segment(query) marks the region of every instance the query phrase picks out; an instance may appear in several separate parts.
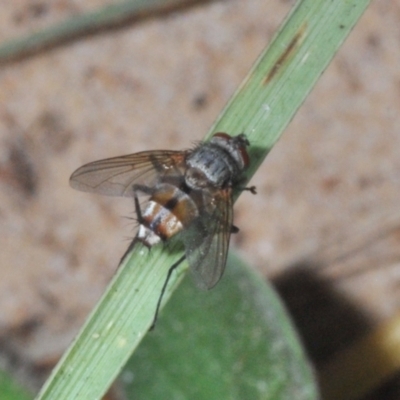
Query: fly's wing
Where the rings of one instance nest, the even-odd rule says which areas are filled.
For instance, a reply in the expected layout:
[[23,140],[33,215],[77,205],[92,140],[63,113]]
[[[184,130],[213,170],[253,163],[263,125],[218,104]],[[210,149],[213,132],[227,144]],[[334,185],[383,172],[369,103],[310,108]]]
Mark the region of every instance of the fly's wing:
[[219,192],[211,199],[213,204],[212,209],[201,214],[190,226],[183,236],[183,241],[185,245],[186,256],[197,286],[202,289],[209,289],[216,285],[223,273],[225,268],[231,232],[233,215],[232,202],[232,192],[230,188]]
[[149,186],[153,186],[164,176],[170,174],[180,174],[186,159],[186,152],[178,151],[162,151],[153,151],[141,152],[133,154],[96,161],[85,165],[77,169],[70,178],[70,184],[73,188],[81,191],[98,193],[104,195],[133,197],[134,193],[133,188],[134,184]]

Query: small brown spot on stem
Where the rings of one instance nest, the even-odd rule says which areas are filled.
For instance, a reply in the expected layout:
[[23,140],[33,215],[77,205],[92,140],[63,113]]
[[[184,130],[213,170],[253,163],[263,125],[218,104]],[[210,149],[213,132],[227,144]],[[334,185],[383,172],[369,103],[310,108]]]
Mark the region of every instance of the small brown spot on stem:
[[307,26],[307,24],[303,24],[298,31],[284,51],[279,57],[268,73],[268,74],[264,81],[265,85],[269,83],[274,77],[281,68],[283,64],[287,61],[289,57],[293,55],[294,50],[298,45],[303,37]]

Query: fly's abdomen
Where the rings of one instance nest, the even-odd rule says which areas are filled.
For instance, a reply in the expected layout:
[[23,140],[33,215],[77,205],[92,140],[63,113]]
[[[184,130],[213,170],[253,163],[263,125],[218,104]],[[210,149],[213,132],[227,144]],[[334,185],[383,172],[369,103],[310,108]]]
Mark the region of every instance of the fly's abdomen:
[[142,241],[145,245],[151,246],[159,242],[160,240],[164,241],[175,235],[188,226],[199,213],[197,206],[187,193],[170,184],[160,184],[157,189],[151,197],[142,215],[142,219],[138,234],[138,239]]

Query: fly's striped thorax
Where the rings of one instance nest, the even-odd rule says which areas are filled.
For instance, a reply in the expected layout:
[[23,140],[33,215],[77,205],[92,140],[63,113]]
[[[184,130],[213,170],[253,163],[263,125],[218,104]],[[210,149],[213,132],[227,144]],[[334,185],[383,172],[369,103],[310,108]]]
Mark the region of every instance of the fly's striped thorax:
[[232,186],[237,182],[241,174],[248,165],[249,159],[246,147],[248,144],[246,137],[242,134],[235,137],[232,137],[224,133],[216,133],[209,142],[203,143],[194,150],[188,157],[186,161],[187,169],[185,176],[185,181],[188,186],[195,190],[200,190],[206,188],[216,188],[220,189]]
[[148,246],[152,246],[157,243],[168,239],[175,235],[188,226],[199,213],[197,205],[187,193],[175,186],[167,183],[162,183],[157,186],[153,194],[150,198],[147,205],[142,214],[142,219],[138,234],[138,239]]

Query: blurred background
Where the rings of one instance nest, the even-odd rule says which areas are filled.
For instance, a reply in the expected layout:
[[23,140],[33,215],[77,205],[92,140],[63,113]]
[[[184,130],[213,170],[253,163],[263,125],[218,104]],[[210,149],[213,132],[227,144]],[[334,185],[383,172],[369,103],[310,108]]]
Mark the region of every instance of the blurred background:
[[[99,159],[151,149],[185,149],[200,141],[295,2],[288,0],[233,0],[225,1],[201,1],[108,26],[0,65],[0,284],[0,359],[13,369],[38,379],[32,385],[39,385],[41,379],[61,355],[104,290],[135,231],[133,200],[103,197],[71,190],[68,183],[69,175],[82,164]],[[369,330],[393,317],[400,310],[400,67],[400,1],[373,2],[252,181],[257,187],[257,197],[244,193],[235,206],[235,224],[241,229],[231,242],[245,260],[276,285],[293,316],[308,351],[317,368]],[[70,0],[23,0],[1,3],[0,26],[1,43],[109,4],[100,0],[81,2]],[[395,379],[368,399],[400,399],[400,390]]]

